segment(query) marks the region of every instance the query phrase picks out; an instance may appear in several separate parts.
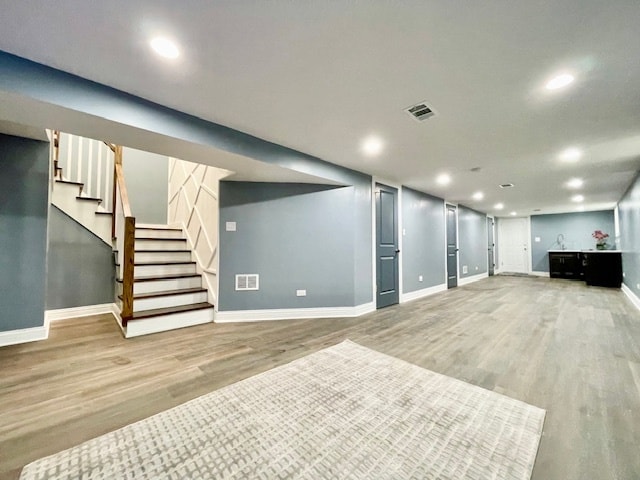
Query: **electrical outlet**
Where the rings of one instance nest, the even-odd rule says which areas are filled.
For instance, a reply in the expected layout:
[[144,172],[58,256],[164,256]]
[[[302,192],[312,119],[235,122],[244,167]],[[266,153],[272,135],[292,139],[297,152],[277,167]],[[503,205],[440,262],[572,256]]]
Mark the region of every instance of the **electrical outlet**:
[[230,221],[225,223],[225,230],[229,232],[235,232],[236,230],[236,222],[232,222]]
[[403,228],[402,231],[402,235],[405,236],[406,234],[406,229]]
[[535,237],[534,241],[539,243],[541,241],[541,237]]
[[419,282],[422,282],[423,280],[423,276],[421,275],[420,274],[418,278]]
[[637,283],[636,285],[636,289],[640,290],[640,283]]
[[468,266],[464,265],[462,268],[462,272],[463,274],[467,274],[468,272]]
[[479,266],[476,266],[475,269],[477,272],[479,270]]
[[298,289],[300,290],[296,290],[296,296],[299,297],[303,297],[307,295],[306,289]]

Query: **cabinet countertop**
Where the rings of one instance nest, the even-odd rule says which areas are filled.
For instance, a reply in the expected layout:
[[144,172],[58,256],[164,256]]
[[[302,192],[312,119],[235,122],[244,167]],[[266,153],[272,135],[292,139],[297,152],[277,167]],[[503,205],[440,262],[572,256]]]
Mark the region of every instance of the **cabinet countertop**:
[[548,253],[623,253],[619,250],[599,250],[595,249],[591,250],[590,249],[576,250],[568,250],[570,249],[564,250],[560,250],[554,249],[556,250],[548,250]]

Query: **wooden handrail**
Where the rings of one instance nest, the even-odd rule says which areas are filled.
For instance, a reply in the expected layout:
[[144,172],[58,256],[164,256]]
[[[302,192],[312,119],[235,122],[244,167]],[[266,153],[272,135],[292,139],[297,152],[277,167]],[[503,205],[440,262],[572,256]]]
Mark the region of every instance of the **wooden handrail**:
[[59,150],[60,131],[56,130],[53,130],[52,132],[54,151],[54,158],[53,158],[56,167],[58,166],[59,156]]
[[114,185],[113,228],[112,226],[113,236],[115,237],[116,202],[118,201],[116,192],[119,192],[124,220],[124,230],[122,261],[120,266],[122,275],[122,300],[121,317],[123,322],[123,326],[126,326],[127,322],[133,315],[133,298],[134,276],[135,250],[135,217],[133,217],[126,186],[122,164],[122,146],[115,146]]
[[120,195],[122,202],[123,213],[124,217],[133,217],[132,213],[129,200],[125,181],[122,166],[121,164],[116,164],[115,166],[117,183],[120,191]]
[[[118,171],[117,167],[118,165],[122,166],[122,147],[113,145],[106,142],[103,142],[111,148],[114,153],[114,165],[112,201],[112,210],[113,214],[112,219],[112,239],[115,239],[116,235],[115,213],[116,211],[116,196],[118,180]],[[122,184],[125,184],[123,175],[120,169],[120,176],[123,179]],[[127,199],[127,206],[128,204],[128,195],[126,195],[126,186],[124,191]]]

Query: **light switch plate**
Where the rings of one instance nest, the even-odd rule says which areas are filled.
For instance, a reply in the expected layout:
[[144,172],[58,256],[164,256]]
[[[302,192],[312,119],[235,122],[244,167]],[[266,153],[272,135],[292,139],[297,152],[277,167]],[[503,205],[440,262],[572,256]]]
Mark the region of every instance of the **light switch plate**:
[[423,280],[423,276],[421,275],[420,274],[418,278],[419,282],[422,282]]
[[229,232],[235,232],[236,230],[236,222],[226,222],[225,225],[225,230]]
[[306,289],[298,289],[300,290],[296,290],[296,296],[301,297],[303,297],[307,295]]
[[539,242],[541,241],[541,237],[535,237],[534,240],[535,242]]

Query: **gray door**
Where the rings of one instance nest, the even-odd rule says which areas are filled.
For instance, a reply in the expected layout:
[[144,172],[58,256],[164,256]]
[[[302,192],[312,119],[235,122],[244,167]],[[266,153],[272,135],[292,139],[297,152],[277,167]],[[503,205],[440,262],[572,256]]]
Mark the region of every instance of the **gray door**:
[[494,234],[494,219],[487,217],[488,243],[488,276],[494,276],[495,262],[494,253],[495,249]]
[[398,303],[399,299],[398,229],[397,222],[398,213],[397,208],[397,189],[380,184],[376,184],[376,221],[377,289],[377,308],[381,308]]
[[452,288],[457,287],[457,271],[458,267],[457,262],[457,254],[458,250],[457,243],[457,232],[456,207],[452,205],[446,205],[447,223],[447,284],[448,288]]

